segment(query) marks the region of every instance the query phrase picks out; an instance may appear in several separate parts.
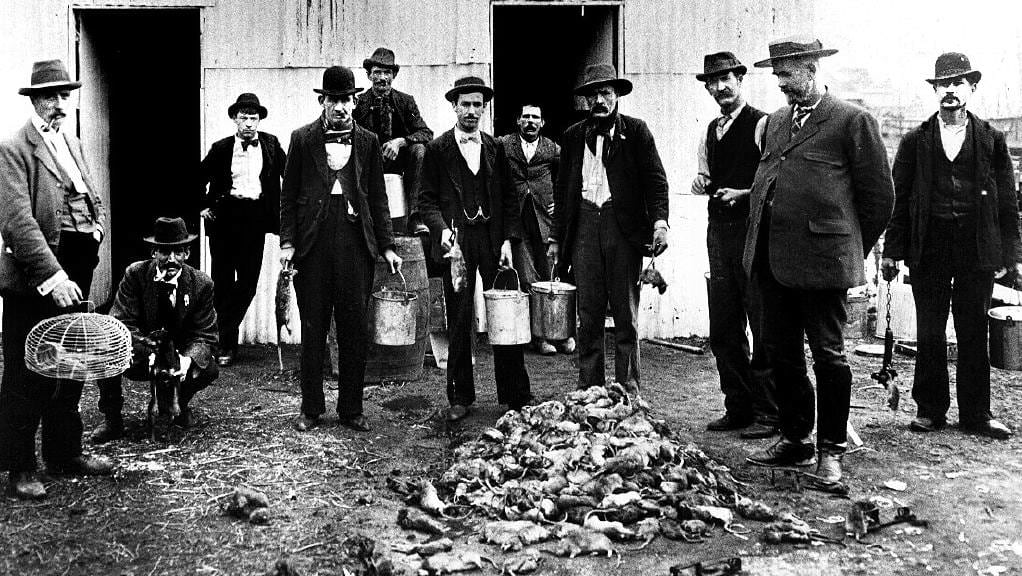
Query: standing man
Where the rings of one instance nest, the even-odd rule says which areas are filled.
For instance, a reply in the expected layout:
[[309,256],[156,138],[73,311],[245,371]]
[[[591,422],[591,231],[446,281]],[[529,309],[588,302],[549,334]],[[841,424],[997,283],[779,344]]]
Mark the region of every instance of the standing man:
[[[845,356],[842,328],[845,321],[847,288],[865,283],[863,259],[883,231],[893,208],[893,189],[887,157],[876,120],[867,111],[822,92],[817,79],[819,59],[838,51],[824,48],[818,39],[800,36],[776,40],[769,45],[770,58],[756,63],[756,67],[770,67],[789,103],[766,118],[763,152],[752,187],[750,224],[743,257],[744,270],[758,283],[763,299],[764,338],[774,371],[782,437],[777,443],[748,457],[751,463],[767,466],[810,466],[817,458],[811,435],[816,417],[819,460],[816,475],[828,483],[841,480],[841,460],[845,451],[852,374]],[[812,351],[818,398],[808,377],[803,344],[806,336]]]
[[324,411],[323,368],[329,320],[335,320],[338,337],[338,393],[337,410],[341,424],[358,431],[370,430],[363,413],[362,400],[368,341],[366,315],[373,279],[375,258],[381,253],[393,272],[400,270],[401,260],[394,251],[394,241],[384,184],[380,148],[377,136],[353,123],[354,95],[362,89],[356,88],[351,69],[334,65],[324,72],[322,89],[314,89],[323,110],[320,117],[292,133],[280,204],[282,263],[293,262],[298,273],[294,279],[302,326],[301,379],[302,399],[301,410],[294,427],[301,432],[317,426]]
[[[444,286],[450,338],[450,351],[447,371],[448,421],[458,421],[467,416],[475,398],[472,352],[474,294],[477,269],[487,290],[493,286],[499,266],[506,267],[512,264],[512,242],[520,239],[520,221],[515,190],[507,180],[504,152],[492,136],[481,131],[479,123],[494,92],[479,77],[466,76],[456,80],[444,97],[451,103],[457,118],[456,125],[429,143],[426,148],[421,199],[422,215],[434,238],[439,240],[437,259],[451,250],[457,241],[464,256],[467,284],[458,292],[454,291],[449,265],[444,267]],[[524,366],[524,345],[493,345],[493,351],[498,403],[519,409],[531,401],[530,382]]]
[[886,231],[882,269],[884,280],[892,280],[898,273],[898,260],[904,260],[911,272],[911,285],[916,307],[918,344],[913,387],[918,416],[909,424],[912,431],[931,432],[944,427],[950,402],[945,330],[949,309],[953,309],[958,345],[956,380],[960,428],[998,439],[1007,439],[1013,431],[990,415],[990,369],[987,342],[987,319],[994,274],[1000,268],[1022,278],[1022,245],[1019,234],[1019,209],[1011,161],[1004,134],[966,109],[982,73],[973,69],[966,55],[952,52],[937,57],[934,76],[931,80],[939,111],[902,138],[893,168],[896,197],[894,215]]
[[83,455],[81,450],[82,422],[78,406],[83,386],[81,382],[46,378],[28,370],[25,364],[25,340],[32,327],[42,320],[65,312],[88,296],[100,244],[104,233],[105,211],[97,190],[90,178],[79,139],[61,128],[70,108],[71,91],[82,85],[71,80],[62,60],[37,61],[33,66],[30,86],[19,89],[19,94],[29,97],[35,111],[29,121],[11,137],[0,144],[0,234],[4,244],[0,256],[0,292],[4,299],[2,323],[4,368],[0,390],[0,469],[9,471],[9,492],[21,499],[43,499],[47,492],[36,473],[35,438],[41,422],[41,453],[51,474],[102,475],[111,473],[112,464],[108,459]]
[[575,94],[584,96],[590,108],[589,118],[570,127],[564,133],[556,188],[552,230],[548,247],[548,259],[566,270],[570,266],[574,271],[577,284],[579,327],[578,339],[580,372],[578,388],[604,385],[604,316],[609,302],[615,325],[615,381],[636,392],[640,381],[638,335],[639,277],[643,255],[659,255],[667,248],[668,183],[653,137],[644,121],[618,113],[618,99],[632,92],[632,82],[618,77],[613,64],[595,64],[586,67],[582,84],[575,89]]
[[271,134],[257,130],[261,120],[266,118],[267,112],[254,93],[242,93],[228,109],[228,114],[237,126],[235,134],[215,142],[200,165],[200,185],[204,190],[209,183],[200,215],[205,219],[207,232],[211,236],[212,276],[216,286],[215,300],[218,320],[220,349],[217,361],[220,366],[230,366],[236,358],[239,327],[256,292],[262,261],[265,233],[279,234],[280,198],[280,183],[284,173],[286,158],[277,138]]
[[407,233],[418,236],[427,236],[430,232],[419,215],[418,201],[425,145],[433,138],[433,133],[424,122],[413,96],[392,88],[392,83],[401,68],[396,62],[393,50],[382,47],[375,50],[371,56],[362,62],[372,86],[369,92],[358,99],[354,112],[355,122],[376,134],[379,139],[384,160],[384,173],[403,175],[402,179],[408,216],[407,223]]
[[[742,82],[747,69],[731,52],[719,52],[704,56],[704,72],[696,76],[720,107],[721,116],[710,122],[699,148],[699,172],[692,186],[692,193],[709,195],[708,210],[707,244],[710,272],[708,291],[710,323],[710,345],[716,360],[725,406],[725,415],[707,424],[707,429],[713,431],[744,429],[739,435],[743,438],[767,438],[777,433],[777,408],[773,398],[773,384],[762,336],[762,306],[758,291],[748,280],[742,267],[742,257],[748,225],[749,194],[760,156],[756,127],[764,113],[745,102],[741,94]],[[754,338],[751,354],[746,333],[747,324],[751,329]]]
[[[541,107],[531,103],[522,106],[518,122],[518,132],[501,137],[499,141],[504,148],[516,192],[522,228],[522,241],[513,245],[515,267],[522,276],[523,289],[537,281],[551,280],[551,269],[546,256],[546,242],[550,235],[551,220],[554,209],[553,190],[559,163],[560,146],[540,133],[544,125]],[[542,355],[556,354],[558,348],[569,354],[575,350],[574,337],[555,345],[541,338],[534,342]]]

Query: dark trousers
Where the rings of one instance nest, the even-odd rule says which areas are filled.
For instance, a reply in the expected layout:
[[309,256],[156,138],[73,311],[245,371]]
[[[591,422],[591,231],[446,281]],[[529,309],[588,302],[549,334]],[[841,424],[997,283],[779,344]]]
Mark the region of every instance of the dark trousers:
[[605,382],[604,319],[609,303],[615,326],[615,382],[638,386],[640,380],[639,353],[637,340],[639,289],[637,282],[643,260],[638,250],[626,241],[620,229],[612,207],[608,201],[601,209],[584,200],[579,208],[577,237],[572,258],[577,287],[579,326],[577,344],[580,368],[578,387],[604,386]]
[[407,212],[409,216],[418,212],[418,200],[425,149],[425,144],[415,143],[402,147],[396,160],[384,160],[384,173],[401,174],[407,205]]
[[366,317],[374,273],[373,260],[365,241],[361,223],[348,221],[344,199],[340,194],[330,197],[326,220],[322,224],[315,244],[304,258],[296,264],[297,273],[293,279],[300,313],[302,336],[301,366],[302,414],[317,417],[326,411],[323,387],[323,370],[329,321],[333,318],[338,336],[338,389],[337,412],[341,418],[351,418],[363,413],[362,397],[369,337]]
[[229,198],[223,208],[218,212],[210,242],[210,249],[212,258],[211,275],[214,282],[214,305],[217,313],[220,349],[231,353],[238,347],[239,327],[256,292],[261,268],[265,235],[263,221],[261,201]]
[[[447,394],[450,405],[472,405],[476,399],[472,361],[472,342],[474,335],[474,295],[477,269],[482,279],[484,289],[492,289],[497,272],[498,260],[493,251],[488,224],[480,224],[472,226],[464,226],[459,232],[458,241],[465,258],[467,282],[459,293],[453,291],[450,266],[445,266],[443,273],[450,345],[447,373]],[[498,403],[518,408],[526,404],[531,397],[530,382],[524,363],[524,345],[493,345],[494,367]]]
[[[710,270],[708,285],[708,296],[710,327],[710,346],[716,361],[726,413],[740,420],[753,420],[769,425],[777,425],[777,414],[771,370],[762,336],[762,303],[757,286],[748,281],[742,265],[742,257],[748,222],[743,219],[735,221],[710,221],[707,230],[707,246]],[[751,352],[746,334],[747,324],[753,335],[753,346]]]
[[513,245],[513,256],[515,267],[521,277],[522,289],[527,291],[533,282],[550,280],[550,270],[546,256],[546,238],[542,237],[535,205],[531,198],[527,198],[521,214],[523,240]]

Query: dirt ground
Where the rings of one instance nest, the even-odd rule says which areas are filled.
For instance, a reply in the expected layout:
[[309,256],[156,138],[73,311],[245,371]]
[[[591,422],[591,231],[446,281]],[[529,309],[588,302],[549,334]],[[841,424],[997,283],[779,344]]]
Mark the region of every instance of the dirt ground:
[[[195,398],[200,423],[170,443],[153,443],[141,423],[149,390],[139,386],[126,390],[129,438],[91,449],[116,460],[115,476],[47,483],[48,499],[30,504],[6,497],[0,500],[0,575],[254,575],[266,573],[278,559],[285,558],[304,575],[342,575],[341,541],[358,532],[375,539],[405,573],[414,574],[418,558],[391,551],[391,546],[427,538],[398,528],[394,519],[404,503],[384,485],[388,475],[437,477],[450,462],[452,448],[482,431],[499,417],[492,380],[492,359],[486,346],[480,346],[477,362],[478,405],[466,422],[449,428],[441,416],[446,405],[443,371],[429,367],[420,381],[367,388],[366,413],[374,430],[363,435],[336,425],[336,415],[316,431],[300,435],[291,429],[299,401],[295,377],[298,348],[285,349],[286,372],[279,374],[273,347],[243,347],[241,363],[224,371],[216,385]],[[877,494],[929,521],[929,527],[892,526],[862,540],[800,548],[760,543],[761,523],[746,522],[752,532],[742,538],[719,529],[703,544],[688,544],[659,539],[640,552],[623,551],[622,558],[561,558],[545,555],[539,573],[552,575],[611,574],[669,575],[671,566],[733,555],[742,556],[746,575],[906,574],[1022,574],[1022,439],[998,442],[963,433],[954,427],[929,436],[906,430],[915,407],[910,398],[912,359],[897,358],[903,401],[899,413],[887,410],[881,390],[866,389],[880,360],[851,356],[855,378],[851,421],[866,444],[844,459],[849,499],[797,488],[789,479],[745,464],[744,457],[770,441],[741,441],[736,433],[708,433],[703,426],[720,412],[721,400],[712,356],[692,354],[643,343],[644,396],[683,442],[695,442],[747,484],[746,492],[782,511],[792,511],[825,534],[841,539],[851,502]],[[578,365],[572,357],[526,356],[537,399],[559,399],[574,386]],[[241,484],[266,492],[271,502],[271,523],[257,526],[223,515],[219,504]],[[994,412],[1009,426],[1022,429],[1022,375],[994,370]],[[455,539],[456,550],[475,550],[500,563],[500,550],[478,543],[471,518]],[[89,387],[81,405],[87,430],[99,423],[95,387]],[[884,487],[890,480],[904,482],[904,491]]]

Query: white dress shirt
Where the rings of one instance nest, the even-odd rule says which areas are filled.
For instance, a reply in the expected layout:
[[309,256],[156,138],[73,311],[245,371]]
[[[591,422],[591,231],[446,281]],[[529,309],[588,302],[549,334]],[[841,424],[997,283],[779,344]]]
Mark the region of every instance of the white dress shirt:
[[527,162],[530,162],[536,152],[538,146],[539,140],[538,136],[534,141],[530,143],[523,138],[520,138],[523,153],[525,158]]
[[965,138],[967,134],[968,122],[967,117],[964,124],[958,125],[956,124],[952,125],[946,124],[938,115],[941,141],[943,149],[948,160],[953,162],[959,153],[964,143]]
[[481,131],[477,131],[470,133],[463,132],[456,126],[454,129],[454,135],[460,151],[468,166],[473,175],[477,174],[480,168],[481,146]]
[[[603,160],[604,135],[597,134],[595,144],[595,153],[589,150],[588,145],[584,145],[584,150],[582,172],[582,195],[584,199],[594,203],[601,208],[605,202],[610,199],[610,193],[607,175]],[[610,138],[613,138],[617,125],[611,127],[609,134]]]
[[85,183],[80,169],[71,153],[67,142],[62,132],[57,128],[47,128],[45,122],[37,115],[33,115],[32,122],[46,143],[50,151],[60,166],[73,183],[77,192],[81,194],[88,194],[90,191]]
[[231,167],[232,175],[232,185],[231,196],[238,198],[254,200],[259,198],[261,194],[261,187],[259,178],[263,165],[262,150],[257,146],[249,146],[245,148],[240,137],[235,136]]
[[[704,134],[700,141],[697,153],[698,167],[699,173],[709,177],[707,134]],[[743,102],[738,108],[730,113],[728,118],[721,124],[720,120],[724,116],[718,117],[718,123],[716,129],[716,134],[718,143],[729,130],[737,117],[743,110],[747,103]],[[762,134],[765,124],[763,121],[764,115],[757,124],[753,137],[758,149],[759,148]]]

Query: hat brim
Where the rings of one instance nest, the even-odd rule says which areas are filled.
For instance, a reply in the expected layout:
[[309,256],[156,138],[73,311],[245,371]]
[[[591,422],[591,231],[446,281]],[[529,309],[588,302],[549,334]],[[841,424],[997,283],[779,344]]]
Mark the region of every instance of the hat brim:
[[261,105],[256,106],[250,103],[237,102],[228,107],[228,116],[233,118],[238,109],[243,108],[257,108],[261,120],[264,119],[268,116],[268,112],[267,108]]
[[392,70],[395,76],[397,75],[400,69],[400,65],[396,64],[390,64],[367,58],[363,62],[363,68],[369,73],[374,66]]
[[754,63],[754,67],[761,68],[771,67],[773,63],[778,61],[795,58],[810,57],[814,57],[818,58],[830,56],[838,52],[838,49],[820,49],[818,50],[814,50],[798,52],[770,58],[760,61]]
[[191,234],[186,235],[186,239],[174,242],[161,242],[156,240],[154,236],[149,236],[142,238],[145,242],[155,246],[173,247],[178,246],[184,246],[191,243],[198,238],[198,234]]
[[610,85],[614,87],[619,97],[631,93],[633,87],[632,82],[624,78],[616,78],[614,79],[606,79],[594,81],[576,87],[574,91],[575,95],[585,95],[586,92],[604,85]]
[[970,70],[966,72],[934,78],[925,79],[925,81],[931,84],[937,84],[937,83],[953,79],[964,77],[970,81],[970,83],[975,84],[979,82],[982,76],[981,72],[977,70]]
[[313,89],[313,91],[319,94],[330,96],[341,96],[357,94],[365,89],[358,87],[349,90],[339,91],[334,91],[319,89]]
[[735,72],[743,75],[747,73],[747,67],[744,65],[736,65],[738,66],[729,67],[710,72],[705,72],[701,74],[697,74],[695,77],[698,81],[703,82],[715,76],[727,73],[728,72]]
[[74,90],[79,88],[82,86],[81,82],[68,82],[61,81],[46,83],[21,88],[17,91],[19,95],[30,96],[40,92],[64,89]]
[[450,102],[455,102],[459,94],[468,93],[473,93],[478,92],[483,94],[484,101],[489,101],[492,99],[494,92],[490,87],[480,84],[468,84],[466,85],[458,86],[449,90],[445,94],[445,99]]

